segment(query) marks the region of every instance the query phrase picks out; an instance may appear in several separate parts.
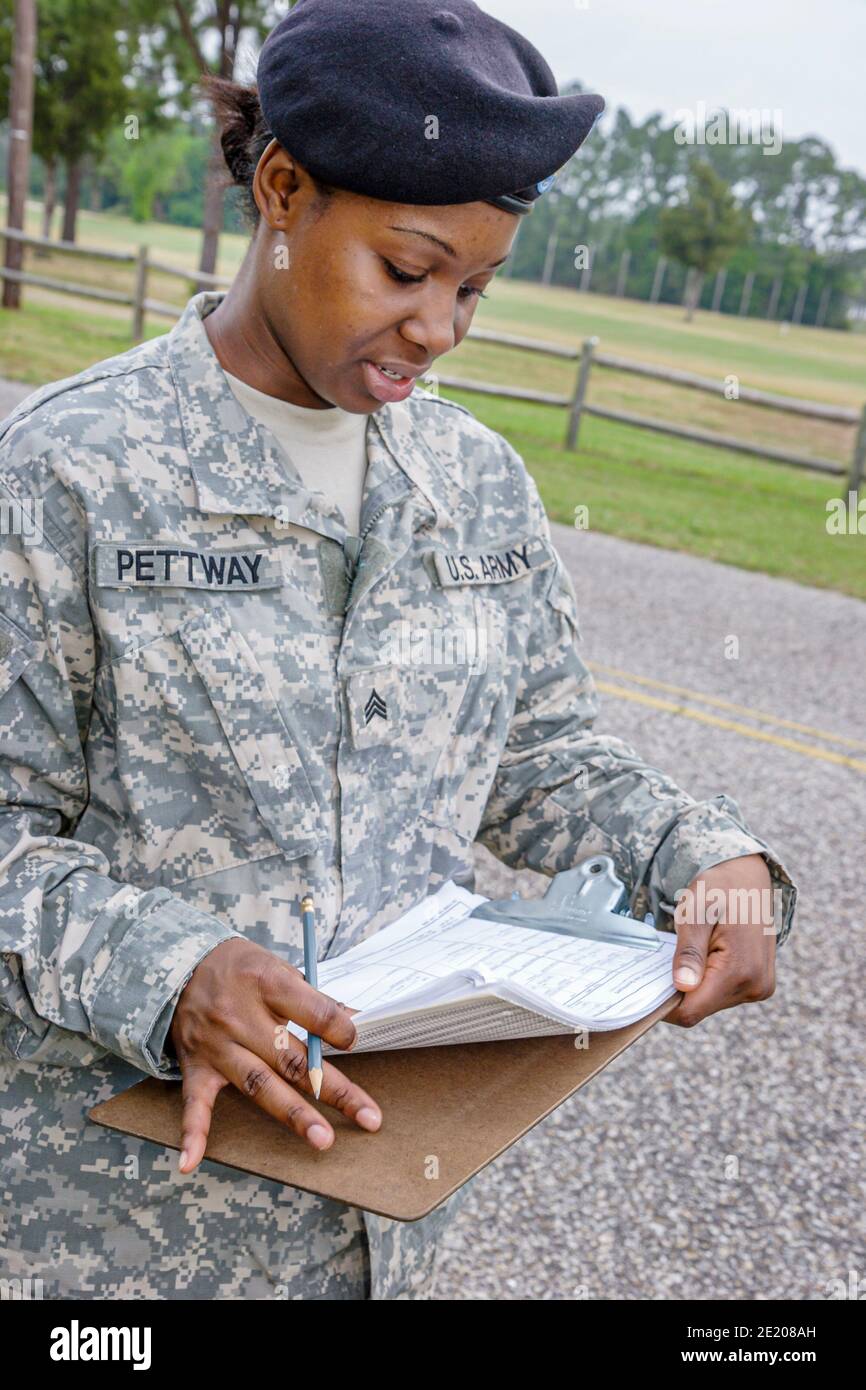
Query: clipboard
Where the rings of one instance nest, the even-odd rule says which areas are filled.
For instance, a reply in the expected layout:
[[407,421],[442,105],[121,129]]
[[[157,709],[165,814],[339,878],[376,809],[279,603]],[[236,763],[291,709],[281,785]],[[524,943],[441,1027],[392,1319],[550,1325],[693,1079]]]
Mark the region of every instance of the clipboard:
[[[677,993],[640,1021],[620,1029],[589,1034],[586,1048],[575,1047],[575,1035],[569,1035],[333,1056],[333,1062],[344,1075],[370,1092],[383,1112],[383,1124],[377,1133],[365,1132],[339,1112],[308,1097],[310,1104],[324,1112],[336,1135],[330,1150],[316,1153],[305,1140],[269,1116],[234,1087],[226,1087],[217,1098],[205,1158],[212,1161],[326,1197],[398,1221],[422,1219],[546,1117],[677,1006],[683,996]],[[181,1084],[148,1078],[87,1112],[93,1122],[178,1150],[180,1146]]]

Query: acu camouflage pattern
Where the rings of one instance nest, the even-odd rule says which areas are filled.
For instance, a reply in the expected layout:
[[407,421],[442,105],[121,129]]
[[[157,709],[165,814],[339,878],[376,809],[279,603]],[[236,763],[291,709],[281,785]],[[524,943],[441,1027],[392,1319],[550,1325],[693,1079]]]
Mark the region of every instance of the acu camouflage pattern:
[[[593,731],[598,705],[592,678],[577,653],[578,617],[572,583],[554,549],[537,490],[512,446],[458,405],[418,392],[369,416],[360,559],[347,573],[341,511],[304,485],[280,443],[235,400],[201,323],[223,295],[196,294],[171,332],[30,395],[0,427],[0,502],[43,505],[40,533],[0,537],[0,1194],[0,1274],[43,1279],[48,1298],[412,1298],[429,1296],[439,1235],[465,1196],[465,1188],[419,1223],[396,1223],[204,1161],[194,1175],[179,1176],[174,1152],[88,1123],[86,1110],[147,1074],[179,1079],[167,1034],[178,995],[199,961],[223,939],[242,934],[303,968],[299,897],[315,894],[321,959],[373,935],[450,877],[472,889],[476,838],[508,865],[553,874],[596,852],[610,853],[638,911],[648,907],[668,926],[664,905],[705,866],[760,850],[774,876],[781,942],[789,932],[797,891],[774,852],[744,825],[735,802],[723,795],[697,803],[620,739]],[[395,634],[408,622],[414,635],[445,636],[432,661],[395,660]],[[231,554],[250,579],[258,556],[264,585],[202,582]],[[528,543],[531,566],[479,569],[478,557],[517,552]],[[466,583],[443,556],[470,556]]]

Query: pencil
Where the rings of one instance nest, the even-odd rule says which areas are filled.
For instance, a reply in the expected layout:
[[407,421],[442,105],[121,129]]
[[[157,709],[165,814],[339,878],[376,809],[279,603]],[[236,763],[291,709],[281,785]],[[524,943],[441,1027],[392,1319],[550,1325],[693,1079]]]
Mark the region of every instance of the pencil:
[[[301,900],[301,909],[304,939],[304,966],[306,982],[317,989],[317,949],[314,914],[314,906],[312,896],[308,894]],[[321,1046],[321,1040],[319,1036],[308,1032],[307,1040],[308,1060],[308,1072],[315,1097],[319,1098],[323,1077]]]

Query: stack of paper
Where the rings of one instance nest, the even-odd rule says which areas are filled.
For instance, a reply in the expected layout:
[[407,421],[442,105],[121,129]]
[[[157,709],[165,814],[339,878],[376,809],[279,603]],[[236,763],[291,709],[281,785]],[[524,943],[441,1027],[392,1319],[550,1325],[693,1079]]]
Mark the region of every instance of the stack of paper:
[[[318,964],[318,989],[360,1012],[353,1017],[359,1037],[353,1053],[623,1028],[641,1019],[677,992],[672,979],[672,960],[677,941],[674,933],[659,933],[663,943],[656,951],[597,941],[473,918],[470,912],[486,900],[450,882],[392,924],[344,954]],[[287,1027],[303,1041],[306,1031],[290,1021]],[[323,1055],[334,1055],[340,1051],[323,1042]]]

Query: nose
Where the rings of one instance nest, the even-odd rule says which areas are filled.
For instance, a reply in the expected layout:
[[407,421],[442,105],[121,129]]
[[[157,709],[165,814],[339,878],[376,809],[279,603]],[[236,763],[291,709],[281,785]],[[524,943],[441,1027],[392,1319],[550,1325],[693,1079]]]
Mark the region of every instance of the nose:
[[444,287],[427,286],[427,292],[414,304],[412,315],[403,321],[400,331],[403,338],[417,347],[428,360],[432,360],[452,350],[460,340],[455,325],[458,309],[457,298]]

